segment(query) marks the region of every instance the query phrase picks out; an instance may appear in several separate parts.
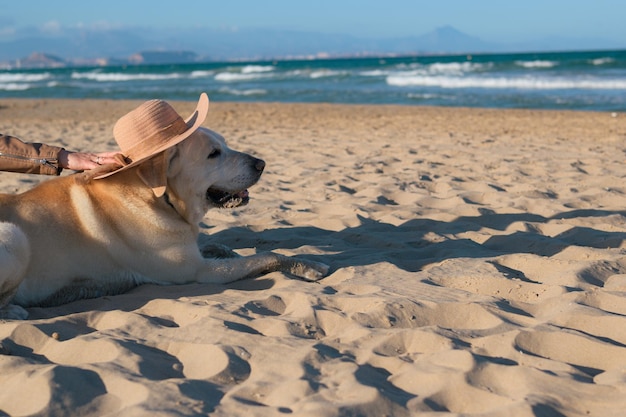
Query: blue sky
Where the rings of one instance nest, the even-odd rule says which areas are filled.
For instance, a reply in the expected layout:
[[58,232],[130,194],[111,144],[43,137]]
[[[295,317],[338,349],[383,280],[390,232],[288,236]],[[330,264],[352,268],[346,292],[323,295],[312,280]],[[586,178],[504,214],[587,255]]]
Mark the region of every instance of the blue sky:
[[52,34],[57,28],[66,26],[107,27],[132,26],[171,28],[201,26],[219,28],[271,28],[347,34],[375,38],[419,35],[448,24],[468,34],[490,41],[521,41],[553,36],[576,38],[596,38],[617,41],[626,41],[626,0],[527,0],[523,1],[491,0],[317,0],[313,1],[283,0],[192,0],[182,1],[108,0],[102,1],[0,0],[0,41],[29,27],[45,28]]

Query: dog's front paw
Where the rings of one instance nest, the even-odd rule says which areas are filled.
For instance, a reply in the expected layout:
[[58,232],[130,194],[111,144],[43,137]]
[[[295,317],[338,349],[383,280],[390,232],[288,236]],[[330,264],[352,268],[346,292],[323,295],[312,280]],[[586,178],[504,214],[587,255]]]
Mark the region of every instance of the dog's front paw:
[[289,272],[290,274],[295,276],[295,277],[309,281],[317,281],[323,278],[327,275],[329,270],[329,266],[325,264],[318,262],[298,259]]

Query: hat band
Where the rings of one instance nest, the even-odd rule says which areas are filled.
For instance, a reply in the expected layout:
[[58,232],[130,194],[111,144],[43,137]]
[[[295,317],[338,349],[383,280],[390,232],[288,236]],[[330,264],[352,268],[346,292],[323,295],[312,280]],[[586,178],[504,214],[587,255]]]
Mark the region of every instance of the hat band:
[[152,154],[154,149],[159,149],[172,139],[184,133],[188,128],[188,126],[182,118],[176,118],[170,125],[166,126],[150,135],[145,136],[138,142],[124,151],[124,155],[132,161],[143,158]]

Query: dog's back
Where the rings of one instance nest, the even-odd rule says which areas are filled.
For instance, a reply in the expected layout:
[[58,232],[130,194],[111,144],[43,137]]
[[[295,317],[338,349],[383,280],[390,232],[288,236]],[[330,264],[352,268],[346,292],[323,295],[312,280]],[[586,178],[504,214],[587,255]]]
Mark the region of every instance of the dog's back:
[[[111,224],[113,205],[111,201],[96,197],[106,193],[118,193],[115,179],[86,182],[78,174],[49,180],[23,193],[15,195],[0,194],[0,261],[3,267],[0,273],[0,306],[5,303],[1,300],[13,298],[13,302],[23,306],[59,304],[86,297],[85,292],[91,291],[95,297],[104,293],[119,293],[129,288],[129,284],[122,281],[132,281],[132,277],[108,280],[109,284],[95,284],[103,278],[117,276],[120,269],[109,251],[117,243],[115,229]],[[97,289],[101,286],[112,287],[110,291]]]
[[34,187],[26,191],[19,194],[0,194],[0,221],[6,222],[19,221],[23,220],[31,224],[35,224],[47,220],[51,222],[59,208],[68,203],[66,191],[70,184],[77,182],[73,176],[55,178],[45,181]]

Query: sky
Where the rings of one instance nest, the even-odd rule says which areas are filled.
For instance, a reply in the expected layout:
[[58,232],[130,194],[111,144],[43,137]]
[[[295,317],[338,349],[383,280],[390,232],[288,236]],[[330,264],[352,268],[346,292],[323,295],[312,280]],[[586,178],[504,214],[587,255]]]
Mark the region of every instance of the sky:
[[131,26],[138,27],[158,27],[163,29],[196,26],[225,29],[271,28],[351,35],[364,38],[388,38],[420,35],[446,25],[486,41],[516,42],[548,37],[589,38],[623,42],[626,38],[626,1],[622,0],[405,0],[218,0],[152,1],[139,0],[71,1],[63,0],[0,0],[0,40],[5,40],[27,27],[43,28],[52,34],[61,27],[89,27],[114,28]]

